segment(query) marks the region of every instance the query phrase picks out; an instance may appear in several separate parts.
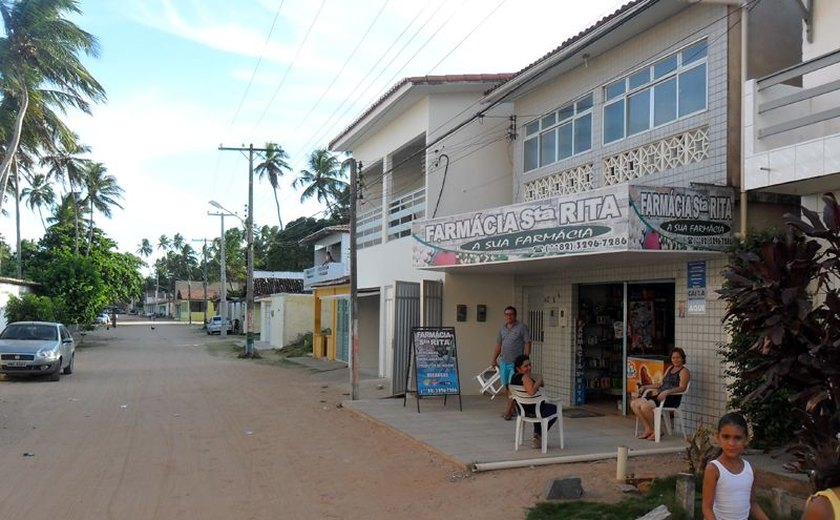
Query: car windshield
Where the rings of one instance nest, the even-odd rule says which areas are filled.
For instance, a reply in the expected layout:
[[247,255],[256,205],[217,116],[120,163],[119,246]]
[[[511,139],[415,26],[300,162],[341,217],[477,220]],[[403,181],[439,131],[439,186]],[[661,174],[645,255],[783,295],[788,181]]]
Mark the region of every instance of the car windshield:
[[25,324],[11,324],[0,335],[0,339],[36,340],[57,340],[57,329],[49,325]]

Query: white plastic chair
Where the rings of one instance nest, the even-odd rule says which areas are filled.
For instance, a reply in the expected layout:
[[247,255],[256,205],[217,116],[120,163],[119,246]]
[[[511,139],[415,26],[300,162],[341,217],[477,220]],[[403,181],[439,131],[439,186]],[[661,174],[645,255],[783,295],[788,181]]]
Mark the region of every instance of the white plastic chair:
[[[517,410],[515,440],[515,450],[518,450],[524,439],[524,429],[526,423],[541,423],[542,434],[541,439],[541,452],[546,454],[547,448],[549,428],[548,429],[549,422],[553,419],[557,418],[557,428],[559,432],[561,449],[564,449],[564,430],[562,410],[562,406],[559,402],[555,402],[539,393],[530,396],[522,385],[509,385],[511,397],[516,402]],[[557,411],[553,414],[546,416],[542,416],[540,409],[540,404],[545,401],[553,402],[557,407]],[[534,416],[530,416],[526,415],[524,405],[534,405]]]
[[[655,442],[660,442],[661,437],[662,419],[663,413],[667,413],[669,417],[663,422],[668,435],[672,434],[678,426],[683,435],[684,439],[688,439],[685,427],[685,419],[681,407],[685,399],[682,398],[678,407],[668,407],[664,406],[666,400],[659,401],[657,406],[654,409],[654,426]],[[685,395],[690,389],[691,383],[689,381],[684,392],[668,394],[670,396]],[[636,417],[635,434],[637,437],[639,428],[639,416]],[[644,398],[652,391],[649,389],[644,391],[641,397]],[[673,416],[673,430],[671,423],[672,421],[671,416]]]
[[497,366],[489,366],[478,375],[476,377],[481,387],[480,394],[489,393],[491,396],[491,400],[495,398],[498,393],[502,391],[503,387],[501,383],[499,370]]

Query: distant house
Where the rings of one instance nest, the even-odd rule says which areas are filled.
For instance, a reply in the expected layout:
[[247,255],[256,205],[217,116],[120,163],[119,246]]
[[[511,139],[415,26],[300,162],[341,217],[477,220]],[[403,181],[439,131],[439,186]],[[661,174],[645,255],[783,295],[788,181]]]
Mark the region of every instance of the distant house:
[[[301,239],[300,244],[313,244],[314,253],[314,266],[303,271],[305,288],[312,291],[313,303],[311,309],[311,329],[313,333],[313,357],[324,357],[349,363],[349,288],[350,266],[349,257],[350,245],[348,224],[326,227]],[[324,329],[329,329],[329,334],[323,334]]]

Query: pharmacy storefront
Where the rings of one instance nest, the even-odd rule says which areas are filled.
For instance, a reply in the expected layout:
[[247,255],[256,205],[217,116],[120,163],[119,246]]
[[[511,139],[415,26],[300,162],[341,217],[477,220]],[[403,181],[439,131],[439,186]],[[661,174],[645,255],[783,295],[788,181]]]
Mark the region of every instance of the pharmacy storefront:
[[[416,268],[445,270],[448,276],[486,276],[489,283],[504,273],[514,278],[515,302],[534,337],[534,363],[544,375],[550,392],[563,398],[568,405],[583,405],[625,414],[629,396],[636,384],[652,384],[662,377],[670,348],[681,347],[687,351],[687,365],[693,373],[689,412],[714,417],[725,400],[721,383],[722,371],[716,349],[725,338],[721,325],[724,309],[716,297],[726,259],[723,253],[732,243],[733,191],[727,188],[705,187],[682,188],[620,185],[569,196],[552,198],[418,222],[414,227]],[[449,294],[445,283],[444,298],[470,303],[469,293]]]

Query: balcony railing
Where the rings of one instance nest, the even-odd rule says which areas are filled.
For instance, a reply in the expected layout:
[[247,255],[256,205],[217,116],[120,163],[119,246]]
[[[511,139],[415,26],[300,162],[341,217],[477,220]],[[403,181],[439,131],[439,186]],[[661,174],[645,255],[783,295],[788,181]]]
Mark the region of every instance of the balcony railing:
[[359,214],[357,217],[357,232],[356,236],[357,248],[363,248],[372,246],[381,243],[382,223],[382,213],[381,208],[376,208]]
[[323,284],[349,276],[350,272],[349,268],[349,264],[342,262],[334,262],[310,268],[304,270],[304,289],[310,289],[316,285]]
[[755,126],[754,133],[757,152],[836,134],[840,129],[840,65],[840,48],[808,61],[764,77],[754,82]]
[[425,214],[425,188],[421,188],[392,201],[389,205],[388,220],[388,239],[391,240],[411,235],[411,230],[412,222],[423,218]]

